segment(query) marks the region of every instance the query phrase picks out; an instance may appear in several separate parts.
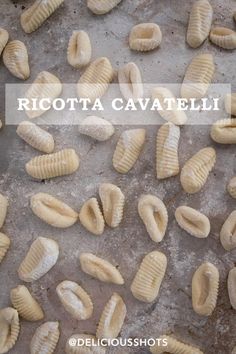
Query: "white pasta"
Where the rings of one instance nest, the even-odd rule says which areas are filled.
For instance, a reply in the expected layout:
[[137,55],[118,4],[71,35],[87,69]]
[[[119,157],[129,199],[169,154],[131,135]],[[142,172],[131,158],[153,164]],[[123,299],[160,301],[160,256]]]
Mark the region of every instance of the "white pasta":
[[18,314],[17,310],[14,309],[10,307],[8,307],[0,310],[0,353],[2,354],[6,353],[11,350],[14,346],[16,342],[19,335],[20,330],[20,326]]
[[62,304],[67,312],[74,318],[78,320],[85,320],[91,317],[93,312],[93,304],[90,297],[85,290],[76,283],[72,281],[66,280],[57,285],[56,290],[58,296]]
[[236,176],[232,178],[229,182],[227,186],[227,190],[228,192],[231,196],[232,197],[236,199]]
[[6,216],[7,212],[8,204],[8,199],[0,193],[0,228],[2,227],[5,221]]
[[143,97],[143,88],[142,79],[140,71],[138,67],[135,63],[131,62],[127,64],[118,71],[118,79],[120,90],[122,94],[127,101],[131,99],[135,102],[136,102]]
[[[73,334],[67,341],[65,351],[66,354],[106,354],[106,348],[99,345],[99,344],[95,336],[86,334]],[[78,342],[86,343],[86,341],[91,341],[96,345],[92,346],[86,345],[86,344],[78,346],[74,346],[70,345],[72,338],[74,341],[74,339]]]
[[161,43],[162,39],[162,33],[159,26],[155,23],[140,23],[142,24],[135,25],[132,29],[129,36],[129,45],[132,50],[140,51],[144,52],[145,51],[149,51],[153,50],[158,47]]
[[3,54],[3,60],[4,64],[11,73],[14,76],[22,80],[26,80],[28,79],[30,75],[30,71],[28,59],[28,54],[27,49],[24,43],[18,40],[13,40],[8,43],[5,47]]
[[37,328],[32,338],[30,345],[30,354],[53,354],[55,351],[59,338],[60,334],[59,327],[59,322],[46,322]]
[[95,235],[100,235],[103,233],[105,225],[104,219],[97,200],[96,198],[90,198],[89,200],[84,203],[81,209],[79,214],[79,218],[81,223],[87,230]]
[[54,140],[52,135],[35,124],[27,121],[22,121],[18,126],[16,132],[23,140],[34,148],[45,153],[52,153],[54,149]]
[[225,97],[225,108],[227,113],[232,115],[235,116],[236,116],[236,93],[231,93],[233,94],[227,94]]
[[67,57],[68,63],[72,66],[76,68],[80,68],[84,66],[88,65],[91,59],[92,50],[89,36],[88,35],[85,31],[73,31],[73,32],[70,38],[67,51]]
[[236,119],[232,119],[228,118],[230,119],[225,119],[219,120],[214,123],[211,128],[211,134],[210,132],[211,137],[215,142],[223,144],[236,144]]
[[229,299],[230,299],[231,306],[236,310],[236,266],[229,271],[229,273],[227,283]]
[[87,6],[93,13],[97,15],[101,15],[105,14],[109,12],[121,2],[121,0],[87,0]]
[[88,136],[98,141],[105,141],[109,139],[113,135],[115,130],[114,129],[113,125],[108,121],[102,118],[94,116],[89,116],[82,120],[82,121],[79,125],[78,129],[80,133]]
[[45,222],[55,227],[62,228],[66,228],[72,226],[78,219],[78,213],[76,212],[70,207],[66,204],[60,200],[46,193],[37,193],[31,197],[30,204],[32,210],[35,215]]
[[210,35],[209,37],[212,42],[218,46],[221,47],[225,49],[235,49],[236,47],[236,32],[230,29],[222,27],[216,27],[211,30]]
[[1,28],[0,29],[0,57],[7,43],[9,38],[9,34],[8,33],[5,29]]
[[161,242],[165,234],[167,226],[168,220],[168,215],[167,210],[162,200],[152,195],[142,195],[139,200],[138,205],[138,209],[139,215],[145,225],[147,231],[151,238],[155,242]]
[[79,258],[81,267],[82,270],[93,277],[98,279],[104,282],[112,283],[120,285],[124,284],[124,280],[118,269],[109,262],[90,253],[82,253]]
[[59,248],[57,242],[51,239],[42,237],[38,237],[31,245],[24,259],[20,265],[18,270],[18,274],[20,279],[26,282],[32,282],[39,279],[44,275],[56,264],[59,254]]
[[4,234],[0,232],[0,263],[1,263],[7,252],[10,246],[10,242],[11,244],[9,237]]
[[228,217],[224,223],[221,229],[220,234],[220,239],[221,243],[225,250],[230,251],[236,248],[236,210],[234,210]]
[[209,235],[210,231],[210,222],[208,218],[203,214],[196,210],[187,206],[181,206],[177,208],[175,212],[175,216],[176,220],[180,227],[184,229],[189,234],[198,238],[205,238]]
[[178,340],[171,336],[167,335],[163,335],[159,337],[160,341],[161,344],[157,343],[154,346],[150,347],[150,352],[153,354],[162,354],[166,353],[177,354],[204,354],[202,351],[197,348],[190,345],[184,343]]

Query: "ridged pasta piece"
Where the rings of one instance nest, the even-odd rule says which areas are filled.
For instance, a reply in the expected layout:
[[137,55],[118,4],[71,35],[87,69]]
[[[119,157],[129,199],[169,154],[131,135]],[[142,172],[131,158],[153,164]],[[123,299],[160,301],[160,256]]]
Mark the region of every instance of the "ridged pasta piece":
[[10,246],[10,240],[8,236],[0,232],[0,263],[1,263],[7,252]]
[[180,131],[179,127],[169,122],[160,127],[157,134],[156,147],[156,171],[158,179],[163,179],[171,177],[177,175],[179,172],[178,146],[179,145]]
[[81,223],[87,230],[95,235],[101,235],[104,231],[105,223],[104,218],[100,209],[98,202],[96,198],[91,198],[85,202],[82,207],[79,214],[79,218]]
[[225,108],[227,113],[232,115],[235,116],[236,116],[236,93],[231,93],[233,94],[227,94],[225,97]]
[[210,132],[211,137],[215,142],[223,144],[236,144],[236,119],[232,119],[228,118],[230,119],[225,119],[219,120],[214,123],[211,128],[211,134]]
[[168,215],[167,210],[162,200],[155,196],[147,194],[149,195],[142,195],[139,200],[138,205],[138,212],[140,217],[144,223],[147,231],[149,235],[154,242],[161,242],[165,234],[168,222]]
[[178,224],[181,228],[185,230],[189,234],[198,238],[205,238],[209,235],[210,231],[210,223],[209,219],[205,215],[198,211],[190,207],[186,206],[181,206],[176,209],[175,213],[175,217]]
[[18,314],[17,310],[14,309],[10,307],[8,307],[0,310],[0,353],[2,354],[6,353],[11,350],[14,346],[16,342],[19,335],[20,330],[20,326]]
[[122,221],[125,198],[120,188],[112,184],[108,183],[102,183],[99,188],[99,194],[102,204],[102,206],[104,218],[107,224],[108,225],[113,228],[117,227],[120,223]]
[[[184,111],[178,109],[177,102],[176,98],[170,90],[164,87],[155,87],[152,91],[152,97],[153,101],[157,99],[163,109],[159,110],[158,111],[158,112],[162,118],[169,122],[171,122],[176,125],[182,125],[186,123],[187,119],[187,117]],[[166,102],[171,102],[171,106],[170,107],[168,103]]]
[[183,167],[181,172],[180,179],[183,189],[188,193],[193,194],[199,192],[206,182],[210,172],[213,168],[216,160],[216,153],[214,149],[210,147],[207,147],[200,150],[192,157],[187,161]]
[[181,98],[192,99],[190,98],[200,99],[205,96],[211,83],[214,74],[215,68],[214,60],[212,55],[207,53],[203,54],[198,54],[191,62],[186,71],[184,79],[181,88]]
[[109,262],[90,253],[81,253],[79,258],[80,262],[81,268],[85,273],[104,282],[117,284],[120,285],[124,284],[124,280],[118,269]]
[[[105,347],[100,346],[95,336],[86,334],[74,334],[67,340],[66,344],[65,353],[68,354],[104,354],[107,352],[106,351]],[[70,345],[71,341],[72,340],[76,340],[78,344],[79,343],[85,343],[85,345],[74,346]],[[89,342],[96,344],[93,346],[86,345],[86,341],[91,341]]]
[[34,178],[39,179],[47,179],[70,174],[74,173],[78,169],[79,165],[79,157],[74,149],[65,149],[58,152],[50,154],[38,156],[31,159],[26,165],[26,170],[29,175]]
[[28,79],[30,75],[30,71],[28,59],[28,54],[27,49],[24,43],[18,40],[14,40],[7,43],[3,52],[3,60],[4,64],[8,70],[9,70],[12,75],[22,80],[26,80]]
[[[50,108],[52,104],[54,99],[55,99],[61,94],[62,90],[62,85],[59,79],[54,75],[47,71],[43,71],[39,73],[34,81],[27,91],[25,95],[29,102],[28,107],[30,108],[24,111],[30,119],[36,118],[47,112]],[[43,100],[47,100],[46,102],[47,110],[40,109],[40,107],[35,107],[34,103],[35,99],[43,102]]]
[[235,49],[236,47],[236,32],[230,29],[222,27],[216,27],[211,30],[209,38],[210,38],[211,42],[218,46],[223,48],[226,49]]
[[85,31],[73,31],[73,32],[69,40],[67,52],[67,57],[68,63],[72,66],[76,68],[80,68],[89,64],[91,57],[92,51],[90,39],[88,35]]
[[162,354],[166,353],[175,354],[204,354],[202,351],[197,348],[190,345],[184,343],[178,340],[171,336],[167,335],[163,335],[159,337],[161,345],[160,343],[158,346],[158,343],[151,347],[150,348],[150,352],[153,354]]
[[54,149],[54,140],[52,135],[46,131],[35,124],[27,121],[22,121],[18,126],[16,132],[23,140],[34,148],[45,153],[52,153]]
[[7,43],[9,38],[9,34],[8,33],[5,29],[1,28],[0,29],[0,57]]
[[88,116],[80,123],[78,129],[80,133],[88,136],[98,141],[105,141],[109,139],[113,135],[115,131],[113,125],[108,121],[102,118],[95,116]]
[[96,337],[100,339],[110,339],[118,337],[124,322],[127,310],[126,311],[126,306],[123,300],[119,294],[115,293],[114,292],[110,299],[105,306],[99,321],[96,333]]
[[38,327],[35,332],[32,338],[30,345],[30,354],[53,354],[55,351],[60,335],[59,326],[59,322],[45,322],[45,323]]
[[8,199],[0,193],[0,228],[2,227],[5,221],[6,216],[7,212],[8,204]]
[[230,251],[236,248],[236,210],[234,210],[228,217],[224,223],[221,229],[220,234],[220,239],[221,243],[225,250]]
[[139,268],[131,285],[131,291],[134,297],[139,300],[145,302],[149,303],[153,301],[157,298],[162,281],[164,277],[167,265],[167,260],[166,256],[162,253],[157,251],[154,251],[147,254],[144,258]]
[[155,23],[140,23],[142,24],[135,25],[132,29],[129,36],[129,43],[130,49],[143,52],[145,51],[149,51],[153,50],[158,47],[161,43],[162,39],[162,33],[159,26]]
[[135,63],[131,62],[127,64],[118,71],[118,79],[120,90],[123,96],[127,101],[131,99],[135,102],[136,102],[143,97],[143,86],[142,79],[140,71],[138,67]]
[[32,5],[21,14],[21,25],[23,29],[26,33],[31,33],[38,29],[52,14],[63,2],[65,0],[36,0]]
[[121,0],[87,0],[87,6],[93,13],[97,15],[101,15],[105,14],[109,12],[121,2]]
[[206,0],[199,0],[194,2],[193,6],[190,13],[188,28],[187,33],[187,42],[192,48],[196,48],[200,46],[207,38],[210,32],[212,21],[213,15],[213,11],[212,7],[208,1]]
[[39,279],[43,276],[56,264],[59,254],[59,248],[57,242],[49,238],[38,237],[31,245],[24,259],[20,265],[18,270],[18,274],[20,279],[26,282],[32,282]]
[[17,287],[11,290],[10,296],[13,307],[17,310],[20,316],[24,319],[28,321],[38,321],[43,319],[44,318],[44,314],[42,309],[38,302],[36,301],[27,288],[23,285],[18,285]]
[[66,280],[57,285],[56,290],[58,296],[62,304],[67,312],[74,318],[78,320],[84,320],[88,319],[92,316],[93,310],[93,305],[92,301],[90,297],[85,290],[76,283],[72,281]]
[[211,263],[207,262],[201,264],[195,272],[192,279],[192,302],[193,308],[196,313],[200,315],[206,316],[210,316],[215,308],[217,300],[218,295],[219,281],[219,270]]
[[117,172],[122,173],[126,173],[130,171],[135,164],[138,159],[145,142],[146,130],[144,129],[132,129],[123,131],[118,141],[113,157],[113,166]]
[[30,204],[33,213],[46,223],[55,227],[62,228],[66,228],[72,226],[78,219],[78,213],[76,212],[70,207],[66,204],[60,200],[46,193],[37,193],[31,197]]
[[227,186],[227,190],[228,192],[231,196],[232,197],[236,199],[236,176],[232,178],[229,182]]
[[108,58],[104,57],[100,57],[93,61],[85,71],[80,78],[77,85],[77,93],[80,98],[88,98],[92,104],[96,99],[101,98],[107,90],[109,85],[113,78],[113,69],[111,64]]
[[230,301],[232,307],[236,310],[236,266],[229,271],[227,282],[228,293]]

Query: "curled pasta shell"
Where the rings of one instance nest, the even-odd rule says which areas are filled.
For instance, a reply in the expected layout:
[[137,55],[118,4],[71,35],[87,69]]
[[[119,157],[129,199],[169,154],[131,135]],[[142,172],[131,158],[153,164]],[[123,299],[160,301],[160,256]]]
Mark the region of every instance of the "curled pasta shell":
[[88,136],[96,140],[101,141],[105,141],[109,139],[113,135],[115,130],[114,129],[113,125],[108,121],[102,118],[94,116],[88,116],[79,124],[79,128],[78,129],[80,133]]
[[31,6],[22,13],[21,18],[21,25],[23,29],[26,33],[31,33],[38,29],[52,14],[63,2],[65,0],[36,0]]
[[88,319],[92,316],[93,310],[93,304],[90,297],[85,290],[76,283],[72,281],[65,280],[56,287],[56,291],[59,298],[66,311],[74,318],[78,320],[84,320]]
[[6,254],[10,246],[10,241],[9,237],[4,234],[0,232],[0,264]]
[[147,254],[144,258],[139,268],[131,285],[131,291],[134,297],[139,300],[145,302],[149,303],[155,300],[158,295],[161,284],[164,277],[167,265],[167,260],[166,256],[162,253],[157,251],[154,251]]
[[191,62],[186,71],[182,86],[181,87],[181,97],[187,99],[195,98],[196,99],[200,99],[205,96],[211,83],[215,69],[214,60],[212,54],[200,54],[195,57]]
[[41,353],[46,354],[53,354],[56,348],[59,338],[60,334],[59,327],[59,323],[57,322],[45,322],[45,323],[38,327],[35,332],[32,338],[30,345],[30,354],[37,354]]
[[224,223],[221,229],[220,236],[221,243],[225,250],[230,251],[236,248],[236,210],[234,210],[228,217]]
[[138,205],[138,209],[139,215],[145,225],[147,231],[153,241],[157,242],[161,242],[165,234],[168,222],[168,215],[167,210],[162,200],[152,195],[142,195],[139,200]]
[[47,153],[51,153],[54,149],[54,140],[52,135],[35,124],[27,121],[22,121],[18,126],[16,131],[17,133],[23,140],[34,148],[40,151]]
[[105,14],[109,12],[121,2],[121,0],[87,0],[87,6],[93,13],[97,15],[101,15]]
[[166,352],[173,354],[203,354],[203,352],[197,348],[190,345],[184,343],[178,340],[171,336],[165,335],[163,335],[159,337],[160,341],[161,344],[155,344],[154,346],[150,347],[150,350],[152,354],[159,354],[168,353]]
[[216,121],[212,126],[211,129],[211,137],[215,142],[223,144],[236,144],[236,119],[224,119]]
[[80,68],[90,63],[92,51],[89,35],[84,31],[73,31],[73,32],[70,38],[67,51],[67,57],[68,63],[72,66],[76,68]]
[[18,312],[20,316],[26,320],[31,321],[36,321],[41,320],[44,318],[44,314],[42,309],[39,304],[30,293],[28,289],[23,285],[20,285],[13,289],[12,289],[10,294],[11,300],[13,306]]
[[111,64],[108,58],[104,57],[100,57],[91,63],[80,78],[77,85],[77,93],[80,98],[88,98],[92,104],[96,99],[100,98],[104,95],[108,88],[109,84],[113,78],[113,69]]
[[96,198],[90,198],[89,200],[84,203],[81,209],[79,214],[79,218],[81,223],[87,230],[95,235],[101,235],[104,231],[105,222],[97,200]]
[[37,193],[31,197],[30,205],[33,212],[38,217],[45,222],[55,227],[62,228],[66,228],[72,226],[76,222],[78,218],[78,214],[70,207],[66,204],[60,200],[46,193]]
[[5,47],[3,54],[3,60],[4,64],[11,73],[14,76],[22,80],[26,80],[29,78],[30,74],[30,70],[28,60],[28,54],[27,49],[24,43],[18,40],[13,40],[8,43]]
[[47,179],[70,174],[74,173],[78,169],[79,165],[79,158],[77,154],[74,149],[65,149],[58,152],[46,155],[43,155],[32,158],[26,165],[26,170],[29,175],[37,179]]
[[219,273],[217,268],[212,264],[208,262],[202,264],[195,272],[192,279],[192,302],[193,308],[196,313],[200,315],[207,316],[211,315],[216,306],[217,299],[218,295],[219,279]]
[[124,284],[124,280],[118,269],[109,262],[90,253],[82,253],[80,256],[80,264],[83,271],[88,274],[95,278],[96,278],[104,282],[112,283],[120,285]]
[[14,309],[10,307],[6,308],[4,308],[0,310],[0,353],[3,354],[8,352],[15,344],[17,340],[20,331],[20,327],[18,314],[17,310]]
[[236,47],[236,32],[230,29],[222,27],[216,27],[212,29],[210,33],[210,39],[212,43],[216,44],[216,45],[225,49],[235,49]]
[[126,306],[123,300],[119,294],[115,293],[114,292],[110,299],[105,306],[100,319],[99,322],[96,333],[96,337],[100,339],[109,339],[116,338],[119,334],[123,325],[125,318],[127,310],[126,311]]
[[229,273],[227,281],[228,293],[230,301],[232,307],[236,310],[236,266],[229,271]]
[[216,153],[214,149],[210,147],[206,147],[197,152],[197,153],[186,162],[181,172],[180,179],[183,189],[188,193],[193,194],[201,190],[205,183],[211,170],[213,169],[216,159]]
[[[83,334],[73,334],[67,341],[65,351],[66,354],[103,354],[107,353],[105,347],[100,346],[95,336],[91,335]],[[72,339],[77,341],[75,342],[80,343],[80,345],[79,346],[74,346],[70,345]],[[94,346],[87,345],[88,341],[95,344]],[[85,343],[84,345],[81,345],[82,341],[82,344]]]
[[50,110],[50,108],[54,99],[60,95],[62,91],[62,85],[59,79],[54,75],[47,71],[43,71],[39,73],[34,81],[27,91],[25,95],[29,102],[28,107],[30,108],[24,111],[29,118],[33,119],[38,117],[45,113],[49,109],[45,110],[39,108],[41,107],[35,107],[34,103],[35,99],[41,101],[46,100],[47,106]]
[[102,183],[99,188],[99,194],[102,204],[102,206],[104,218],[106,222],[109,226],[114,228],[118,226],[122,220],[123,216],[123,212],[125,199],[124,195],[120,189],[120,188],[112,184],[108,183]]
[[159,26],[155,23],[140,23],[142,24],[135,25],[132,29],[129,36],[129,45],[132,50],[140,51],[144,52],[145,51],[149,51],[153,50],[158,47],[161,43],[162,39],[162,33]]
[[142,79],[140,71],[138,67],[135,63],[131,62],[127,63],[123,68],[119,69],[118,74],[118,78],[120,90],[122,94],[126,100],[132,99],[134,101],[132,102],[137,102],[140,97],[140,100],[143,96],[143,88]]
[[113,166],[117,172],[122,173],[126,173],[130,171],[136,162],[139,156],[144,145],[146,133],[146,129],[130,129],[132,130],[127,130],[122,133],[118,141],[113,157]]
[[[157,87],[152,90],[152,96],[153,102],[156,98],[158,100],[162,108],[162,110],[158,110],[159,113],[162,118],[176,125],[183,125],[187,121],[187,117],[184,111],[178,109],[177,102],[176,98],[170,90],[164,87]],[[168,101],[171,102],[171,107],[169,107]]]
[[193,6],[190,13],[188,28],[187,33],[187,42],[192,48],[196,48],[200,46],[207,38],[209,34],[211,27],[213,15],[213,11],[212,7],[208,1],[206,0],[199,0],[194,2]]
[[31,245],[26,256],[20,265],[18,270],[18,274],[20,279],[26,282],[32,282],[39,279],[44,275],[56,264],[59,254],[59,248],[57,242],[49,238],[38,237]]
[[194,209],[190,207],[186,206],[181,206],[176,209],[175,213],[175,217],[178,224],[181,228],[185,230],[189,234],[198,238],[205,238],[209,235],[210,231],[210,224],[209,220],[205,215]]
[[9,38],[9,34],[8,33],[5,29],[1,28],[0,29],[0,57],[7,43]]
[[229,182],[227,186],[227,190],[228,192],[231,196],[232,197],[236,199],[236,176],[232,178]]
[[235,116],[236,116],[236,93],[231,93],[233,94],[227,94],[225,97],[225,108],[227,113],[232,115]]
[[8,199],[4,196],[1,194],[0,195],[0,228],[2,227],[5,221],[6,216],[7,212],[8,204]]
[[179,127],[169,122],[161,126],[162,127],[158,131],[156,143],[156,170],[158,179],[163,179],[171,177],[177,175],[179,172],[178,146],[179,145],[180,131]]

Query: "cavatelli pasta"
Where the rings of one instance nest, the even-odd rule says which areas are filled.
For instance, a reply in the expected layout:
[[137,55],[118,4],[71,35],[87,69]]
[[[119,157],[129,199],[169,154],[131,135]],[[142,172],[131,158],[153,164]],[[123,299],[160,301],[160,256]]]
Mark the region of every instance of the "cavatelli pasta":
[[78,129],[80,133],[88,136],[98,141],[105,141],[109,139],[113,135],[115,130],[114,129],[113,125],[108,121],[102,118],[94,116],[88,116],[80,123]]
[[228,293],[230,301],[232,307],[236,310],[236,266],[229,271],[227,282]]
[[87,0],[87,6],[93,13],[97,15],[101,15],[105,14],[109,12],[121,2],[121,0]]
[[234,210],[227,218],[222,227],[220,233],[220,239],[221,243],[225,250],[230,251],[236,248],[236,210]]
[[232,119],[228,118],[230,119],[225,119],[219,120],[214,123],[211,128],[211,134],[210,132],[211,137],[215,142],[223,144],[236,144],[236,119]]
[[9,34],[8,33],[5,29],[1,28],[0,29],[0,57],[7,43],[9,38]]
[[6,216],[7,212],[8,204],[8,199],[4,196],[1,194],[0,195],[0,228],[2,227],[5,221]]
[[91,57],[92,51],[90,39],[88,35],[85,31],[73,31],[73,32],[70,38],[67,51],[67,57],[68,63],[72,66],[76,68],[80,68],[89,64]]
[[5,256],[10,246],[10,241],[9,237],[4,234],[0,232],[0,264],[1,262]]
[[143,86],[142,79],[140,71],[138,67],[135,63],[131,62],[127,64],[118,71],[118,79],[120,90],[123,96],[127,101],[131,99],[135,102],[136,102],[143,97]]
[[222,27],[216,27],[211,30],[209,38],[210,38],[211,42],[218,46],[223,48],[226,49],[235,49],[236,47],[236,32],[230,29]]
[[225,97],[225,108],[227,113],[233,116],[236,116],[236,93],[231,93],[233,94],[227,94]]
[[5,47],[3,54],[3,60],[4,64],[9,71],[10,71],[12,75],[22,80],[26,80],[28,79],[30,75],[30,71],[28,59],[28,54],[27,49],[24,43],[18,40],[14,40],[9,42],[8,43]]
[[37,354],[41,353],[46,354],[53,354],[55,351],[59,338],[60,334],[59,327],[59,322],[46,322],[37,328],[32,338],[30,345],[30,354]]
[[13,348],[16,342],[19,335],[20,327],[19,319],[17,310],[14,309],[10,307],[6,308],[4,308],[0,310],[0,353],[3,354],[8,352],[9,350]]
[[140,51],[142,52],[154,50],[156,48],[161,44],[162,38],[162,33],[159,26],[155,23],[140,23],[142,24],[135,25],[132,29],[129,36],[129,45],[132,50]]
[[232,197],[236,199],[236,176],[232,178],[229,182],[227,186],[227,190],[228,192],[231,196]]
[[209,235],[210,231],[210,222],[208,218],[203,214],[196,210],[190,207],[186,206],[181,206],[176,209],[175,213],[175,217],[178,224],[181,228],[185,230],[189,234],[198,238],[205,238]]
[[197,348],[190,345],[184,343],[178,340],[171,336],[167,335],[163,335],[159,337],[160,341],[158,341],[162,344],[157,343],[153,346],[149,348],[152,354],[163,354],[169,352],[167,353],[174,354],[203,354],[203,352]]
[[79,214],[79,218],[81,223],[87,230],[95,235],[101,235],[104,231],[105,222],[97,200],[96,198],[90,198],[89,200],[84,203],[81,209]]
[[[86,334],[73,334],[67,341],[65,351],[66,354],[106,354],[106,350],[105,347],[100,346],[95,336]],[[77,341],[77,343],[86,343],[83,345],[77,346],[73,346],[70,344],[72,339]],[[96,345],[92,346],[88,345],[88,340],[93,342]]]

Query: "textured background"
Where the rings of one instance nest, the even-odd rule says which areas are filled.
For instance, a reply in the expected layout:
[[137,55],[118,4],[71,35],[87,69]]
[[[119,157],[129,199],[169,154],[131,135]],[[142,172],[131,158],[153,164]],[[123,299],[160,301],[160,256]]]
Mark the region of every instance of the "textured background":
[[[225,191],[226,182],[235,174],[235,146],[217,146],[209,140],[209,127],[181,127],[180,154],[181,166],[197,150],[210,144],[217,149],[217,162],[214,170],[201,192],[191,196],[184,193],[180,185],[178,176],[162,182],[155,179],[155,143],[156,129],[148,128],[147,142],[138,162],[127,176],[121,176],[112,169],[111,159],[117,139],[122,129],[117,127],[116,133],[109,142],[95,143],[88,138],[79,136],[75,127],[52,128],[58,150],[65,147],[72,147],[81,155],[81,168],[73,175],[44,182],[33,181],[25,172],[23,164],[38,153],[15,136],[15,127],[5,127],[0,134],[0,191],[9,197],[10,205],[3,231],[11,237],[12,245],[0,268],[0,307],[10,306],[9,293],[11,289],[20,283],[16,271],[28,248],[34,239],[39,236],[51,237],[58,241],[60,248],[60,257],[55,267],[45,277],[28,286],[43,307],[46,314],[45,320],[60,320],[61,336],[56,353],[64,353],[65,339],[73,333],[94,333],[103,307],[114,291],[122,295],[128,308],[128,314],[122,330],[122,336],[155,337],[166,332],[175,334],[177,338],[198,346],[207,354],[229,354],[236,343],[235,332],[236,328],[234,311],[230,305],[227,293],[226,282],[228,272],[234,265],[236,252],[226,253],[219,242],[219,231],[226,217],[234,208],[235,202]],[[66,49],[71,30],[80,29],[87,30],[92,40],[93,57],[108,56],[115,69],[129,61],[135,61],[141,69],[144,82],[168,83],[181,83],[186,65],[195,54],[206,50],[214,54],[217,67],[214,83],[231,83],[235,91],[235,52],[221,50],[207,42],[199,49],[191,50],[185,43],[185,33],[192,1],[154,0],[123,0],[119,7],[106,16],[96,17],[88,11],[84,0],[68,0],[38,31],[28,36],[20,29],[19,18],[23,8],[29,6],[33,1],[14,1],[2,0],[0,4],[1,26],[8,30],[12,39],[22,39],[29,49],[31,71],[30,84],[40,70],[48,70],[59,76],[62,81],[72,84],[78,80],[80,73],[72,69],[66,62]],[[119,228],[112,230],[107,227],[103,236],[99,237],[92,236],[78,224],[66,230],[57,230],[45,224],[33,215],[29,207],[29,197],[39,191],[53,193],[78,211],[85,200],[92,196],[97,196],[99,183],[108,181],[119,185],[126,196],[124,219]],[[138,266],[146,253],[156,249],[163,251],[168,257],[167,271],[157,300],[151,304],[140,303],[131,296],[129,288]],[[193,312],[191,304],[191,278],[194,271],[204,261],[214,262],[220,272],[220,291],[216,309],[211,317],[204,319]],[[151,241],[137,213],[137,201],[141,193],[151,193],[163,198],[169,213],[169,223],[166,235],[162,243],[158,245]],[[90,293],[94,303],[94,316],[88,321],[75,321],[64,311],[55,293],[56,284],[65,279],[75,280]],[[125,278],[125,287],[104,284],[83,274],[78,264],[78,254],[85,251],[93,252],[117,265]],[[131,52],[128,47],[128,33],[133,25],[144,21],[159,23],[163,34],[161,48],[151,53],[139,54]],[[211,219],[212,228],[209,238],[203,240],[194,238],[179,229],[174,218],[175,207],[184,204],[198,208]],[[233,28],[232,12],[236,7],[235,0],[212,0],[214,11],[214,24],[222,24]],[[18,354],[28,352],[29,342],[35,330],[40,324],[21,321],[21,330],[18,342],[11,353]],[[1,62],[0,69],[1,87],[0,112],[4,113],[4,83],[20,82],[10,75]],[[117,354],[148,353],[147,349],[116,349],[108,351]]]

